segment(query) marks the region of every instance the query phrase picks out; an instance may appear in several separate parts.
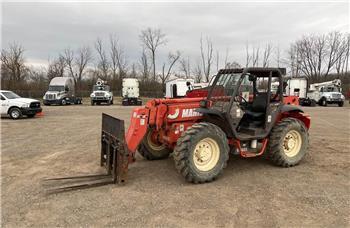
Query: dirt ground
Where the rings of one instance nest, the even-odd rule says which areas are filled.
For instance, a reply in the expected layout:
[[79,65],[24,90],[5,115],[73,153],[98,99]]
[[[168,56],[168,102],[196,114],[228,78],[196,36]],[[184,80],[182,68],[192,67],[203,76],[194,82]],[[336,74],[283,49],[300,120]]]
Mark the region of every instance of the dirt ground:
[[310,132],[310,146],[307,155],[299,166],[288,168],[275,167],[261,158],[244,159],[232,156],[222,176],[215,182],[199,185],[189,184],[176,172],[172,158],[159,161],[147,161],[138,155],[137,162],[130,166],[128,183],[123,186],[111,185],[51,195],[46,195],[41,182],[44,177],[67,176],[103,172],[99,165],[101,117],[102,112],[124,119],[128,125],[132,107],[81,105],[83,106],[44,107],[44,117],[14,121],[6,118],[1,120],[1,164],[2,176],[1,197],[2,227],[45,226],[107,226],[148,227],[152,226],[181,227],[245,226],[262,227],[296,227],[305,226],[350,227],[350,199],[350,107],[326,107],[304,108],[312,116],[312,126]]

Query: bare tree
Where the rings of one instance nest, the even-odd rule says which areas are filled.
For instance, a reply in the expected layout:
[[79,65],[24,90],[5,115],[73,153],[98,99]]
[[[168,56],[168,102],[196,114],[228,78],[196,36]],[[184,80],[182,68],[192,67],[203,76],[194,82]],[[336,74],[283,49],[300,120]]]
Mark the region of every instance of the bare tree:
[[246,67],[248,67],[249,66],[252,59],[251,55],[250,57],[249,49],[249,45],[247,40],[245,48],[246,50]]
[[269,42],[265,47],[263,54],[263,61],[262,66],[264,67],[268,67],[269,65],[270,57],[272,50],[272,46]]
[[216,70],[218,73],[219,69],[219,52],[220,51],[216,50]]
[[59,55],[57,58],[52,61],[49,60],[48,68],[47,73],[47,79],[50,80],[55,77],[63,77],[64,75],[65,69],[67,66],[66,60],[64,56],[63,55]]
[[252,60],[252,66],[255,67],[259,66],[259,59],[260,47],[258,46],[257,48],[253,47]]
[[225,57],[224,65],[226,69],[226,67],[228,62],[229,54],[229,48],[226,48]]
[[140,65],[142,78],[144,81],[149,79],[150,69],[149,62],[148,64],[148,59],[144,48],[142,51],[142,52],[140,60]]
[[240,68],[241,68],[241,66],[238,62],[234,61],[231,63],[232,62],[227,62],[225,68],[225,69]]
[[190,78],[191,74],[190,61],[189,57],[185,58],[182,58],[180,61],[180,71],[184,73],[184,75],[186,78]]
[[14,89],[20,84],[25,81],[26,73],[27,68],[26,68],[25,64],[24,55],[23,57],[24,50],[22,46],[18,44],[14,43],[10,45],[8,50],[4,50],[4,48],[1,52],[1,62],[2,68],[6,68],[5,69],[1,71],[1,76],[3,79],[4,75],[3,75],[5,71],[7,72],[9,76],[8,81],[9,79],[9,88]]
[[103,43],[101,39],[99,38],[98,38],[95,43],[95,50],[97,51],[98,57],[99,58],[97,66],[98,70],[102,73],[101,77],[105,80],[109,79],[108,78],[108,73],[110,65],[109,60],[108,62],[107,56],[103,47]]
[[69,71],[70,76],[74,78],[75,74],[74,76],[74,51],[69,48],[68,48],[64,50],[64,59],[66,63],[66,65]]
[[140,39],[144,46],[147,48],[151,55],[152,62],[153,80],[156,80],[156,54],[157,48],[161,45],[165,45],[167,41],[165,38],[165,34],[159,29],[157,29],[147,28],[146,30],[142,30],[140,35]]
[[127,70],[127,62],[124,50],[120,44],[116,36],[110,35],[110,41],[111,51],[110,49],[111,66],[113,79],[121,79],[124,77],[125,77]]
[[77,83],[77,87],[79,91],[81,89],[81,85],[84,72],[86,69],[88,64],[92,59],[91,49],[89,47],[85,46],[78,49],[76,58],[75,59],[75,63],[77,70],[76,74],[74,75],[76,76],[75,79]]
[[201,35],[200,42],[200,47],[202,63],[203,71],[205,78],[206,82],[209,82],[210,78],[211,69],[213,62],[213,45],[211,40],[207,37],[206,40],[206,50],[203,43],[203,39]]
[[179,59],[181,55],[181,54],[178,50],[175,54],[171,53],[170,52],[168,56],[168,60],[169,64],[167,68],[166,65],[166,63],[163,63],[162,70],[162,74],[160,76],[161,81],[162,85],[162,88],[166,87],[165,86],[165,82],[169,79],[172,69],[175,64]]
[[195,81],[196,83],[200,83],[202,80],[203,76],[202,67],[199,60],[198,59],[195,67],[195,68],[193,72]]

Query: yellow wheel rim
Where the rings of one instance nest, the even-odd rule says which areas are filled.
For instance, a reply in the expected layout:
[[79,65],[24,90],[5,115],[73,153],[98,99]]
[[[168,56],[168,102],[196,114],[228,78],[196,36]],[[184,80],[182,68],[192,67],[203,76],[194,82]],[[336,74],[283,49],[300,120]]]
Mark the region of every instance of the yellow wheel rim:
[[302,139],[300,134],[299,132],[295,130],[292,130],[288,132],[284,138],[283,145],[284,152],[288,157],[292,157],[296,156],[299,152],[301,148],[302,143]]
[[193,160],[195,165],[198,170],[203,171],[208,171],[214,168],[218,162],[219,160],[220,154],[220,150],[218,145],[216,141],[210,138],[205,138],[200,141],[199,141],[195,147],[193,155]]
[[165,149],[165,145],[163,144],[157,144],[152,141],[152,135],[153,131],[149,131],[147,135],[147,142],[150,148],[154,151],[159,151]]

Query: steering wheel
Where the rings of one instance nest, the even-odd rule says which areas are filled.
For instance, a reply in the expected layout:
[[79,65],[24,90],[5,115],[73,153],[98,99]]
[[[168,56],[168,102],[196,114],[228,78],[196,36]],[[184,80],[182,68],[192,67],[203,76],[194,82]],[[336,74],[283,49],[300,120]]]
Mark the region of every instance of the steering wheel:
[[240,105],[242,109],[246,109],[248,105],[248,101],[241,95],[237,95],[235,98],[239,97],[240,98],[245,102],[243,103],[241,103],[238,99],[234,99],[238,102],[239,102]]

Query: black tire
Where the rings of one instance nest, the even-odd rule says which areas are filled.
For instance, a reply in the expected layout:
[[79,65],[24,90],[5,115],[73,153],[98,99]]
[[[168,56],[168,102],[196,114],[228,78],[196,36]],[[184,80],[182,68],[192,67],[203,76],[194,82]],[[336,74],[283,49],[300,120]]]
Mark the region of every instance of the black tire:
[[[274,164],[278,166],[285,167],[291,167],[297,165],[303,158],[306,154],[309,142],[309,138],[308,131],[305,126],[302,122],[296,119],[292,118],[286,118],[273,127],[269,137],[269,141],[266,153],[267,153],[266,157]],[[300,136],[301,141],[300,148],[296,154],[292,154],[288,155],[285,151],[285,147],[287,147],[285,140],[285,138],[289,132],[298,132]]]
[[22,113],[20,109],[16,107],[14,107],[10,109],[8,113],[9,113],[10,117],[13,119],[20,119],[22,117]]
[[91,105],[94,106],[95,104],[95,102],[93,101],[91,101]]
[[154,143],[151,141],[151,137],[153,130],[154,129],[149,129],[141,143],[138,149],[138,151],[145,159],[150,160],[158,160],[167,158],[171,152],[171,150],[165,145],[158,145]]
[[343,107],[344,106],[344,102],[342,101],[338,103],[339,108],[340,107]]
[[32,118],[36,115],[34,114],[27,114],[28,119],[29,118]]
[[310,106],[313,107],[315,107],[317,103],[316,102],[315,100],[311,100],[310,102]]
[[320,105],[326,107],[327,105],[327,100],[324,98],[322,98],[320,102]]
[[62,99],[61,101],[61,105],[67,105],[67,103],[65,99]]
[[[227,137],[225,133],[219,127],[215,125],[210,123],[202,122],[194,125],[186,130],[178,140],[173,154],[176,168],[179,173],[189,182],[195,183],[199,183],[210,182],[214,180],[222,173],[224,168],[226,167],[229,156],[229,147]],[[208,139],[213,140],[218,147],[218,158],[216,162],[213,167],[208,170],[204,171],[199,169],[194,159],[195,151],[197,144]],[[214,156],[212,152],[210,158]]]

